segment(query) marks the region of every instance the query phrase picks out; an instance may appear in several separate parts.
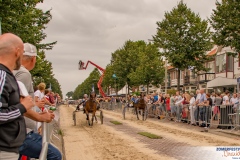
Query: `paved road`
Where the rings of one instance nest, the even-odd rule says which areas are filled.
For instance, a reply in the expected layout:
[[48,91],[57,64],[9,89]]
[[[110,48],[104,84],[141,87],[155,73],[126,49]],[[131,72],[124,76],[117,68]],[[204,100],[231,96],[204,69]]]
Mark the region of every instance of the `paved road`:
[[204,147],[196,147],[189,145],[190,144],[180,142],[164,137],[161,139],[151,139],[140,135],[137,133],[147,131],[128,125],[127,123],[123,123],[123,125],[115,125],[110,122],[112,119],[105,116],[104,119],[104,124],[113,127],[115,130],[120,131],[130,136],[135,138],[141,142],[141,143],[145,144],[147,148],[151,149],[156,151],[157,154],[162,155],[164,154],[170,157],[172,157],[178,160],[217,160],[224,159],[224,158],[216,156],[216,152],[214,152],[208,148]]

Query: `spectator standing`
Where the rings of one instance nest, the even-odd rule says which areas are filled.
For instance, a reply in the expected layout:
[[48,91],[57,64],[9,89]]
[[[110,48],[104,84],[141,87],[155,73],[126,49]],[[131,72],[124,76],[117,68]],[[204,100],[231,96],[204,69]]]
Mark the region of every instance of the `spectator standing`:
[[24,121],[23,115],[27,110],[31,109],[34,105],[33,101],[31,96],[22,97],[20,103],[20,97],[18,84],[12,72],[15,69],[19,69],[21,65],[21,58],[23,54],[24,50],[23,43],[21,39],[15,35],[10,33],[7,33],[0,36],[0,76],[1,74],[0,81],[0,115],[0,160],[17,160],[19,156],[19,148],[22,144],[26,136],[25,123],[25,119]]
[[212,102],[212,98],[209,96],[211,96],[208,92],[206,95],[207,100],[205,105],[206,109],[205,118],[206,124],[205,122],[204,126],[207,127],[210,125],[210,121],[209,121],[211,116],[212,106],[213,105]]
[[229,104],[229,98],[230,94],[229,91],[226,91],[224,96],[223,97],[223,105],[225,105]]
[[196,107],[195,105],[195,101],[196,101],[193,93],[191,93],[190,96],[191,97],[190,100],[189,105],[190,115],[191,125],[196,125],[195,116],[194,115]]
[[217,114],[217,116],[218,122],[220,119],[220,106],[222,103],[222,98],[220,97],[220,93],[217,93],[216,95],[214,108],[213,113],[213,117],[212,115],[211,121],[213,121]]
[[175,99],[175,95],[172,95],[170,99],[171,115],[171,117],[175,117],[176,115],[176,110]]
[[[195,101],[196,99],[195,104],[196,108],[195,109],[194,116],[196,121],[200,121],[199,120],[199,110],[200,110],[198,105],[199,103],[199,102],[201,95],[200,90],[196,90]],[[200,122],[196,122],[198,123]]]
[[200,117],[199,119],[200,121],[199,126],[202,126],[203,127],[204,122],[205,124],[205,119],[206,109],[205,105],[207,101],[206,94],[205,95],[205,91],[206,90],[202,89],[201,88],[200,93],[201,94],[198,105],[199,109],[199,113]]
[[177,114],[177,118],[176,122],[181,122],[181,118],[182,108],[182,103],[184,99],[180,96],[179,91],[177,91],[176,94],[175,100],[175,104],[177,109],[176,116]]
[[237,95],[238,94],[234,93],[232,98],[230,100],[230,104],[234,105],[233,106],[233,112],[236,112],[237,107],[239,103],[239,101],[237,97]]
[[[40,108],[44,107],[45,102],[43,97],[40,94],[36,96],[41,98],[41,100],[36,99],[35,104],[36,105],[33,110],[28,110],[26,114],[25,115],[26,129],[27,135],[23,145],[20,146],[19,151],[21,155],[24,155],[33,158],[39,158],[42,147],[42,136],[37,133],[36,126],[36,121],[41,122],[51,122],[54,117],[54,114],[49,112],[38,113],[36,112],[38,107]],[[14,70],[14,74],[17,80],[21,81],[26,87],[29,94],[30,95],[34,98],[34,93],[32,83],[32,77],[29,71],[30,71],[34,68],[36,61],[37,52],[36,47],[31,44],[25,42],[24,47],[24,51],[22,61],[22,65],[19,70]],[[57,149],[50,144],[48,146],[47,160],[61,160],[62,158],[61,154],[58,149]]]

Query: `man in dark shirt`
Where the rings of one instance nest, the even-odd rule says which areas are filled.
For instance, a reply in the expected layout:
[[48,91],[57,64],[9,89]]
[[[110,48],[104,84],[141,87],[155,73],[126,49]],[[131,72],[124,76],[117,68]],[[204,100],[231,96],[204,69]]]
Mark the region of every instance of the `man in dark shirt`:
[[20,97],[19,88],[16,80],[12,72],[15,69],[19,69],[21,65],[21,58],[23,54],[23,43],[21,39],[13,34],[7,33],[0,36],[0,160],[14,160],[18,159],[19,148],[22,144],[25,138],[26,134],[26,128],[24,119],[23,114],[34,106],[34,104],[31,96],[22,97],[20,103]]

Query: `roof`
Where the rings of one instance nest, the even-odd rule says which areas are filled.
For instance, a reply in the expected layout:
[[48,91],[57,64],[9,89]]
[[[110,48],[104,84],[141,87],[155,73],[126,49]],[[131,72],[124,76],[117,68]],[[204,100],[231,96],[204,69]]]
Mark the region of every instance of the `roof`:
[[216,54],[218,50],[218,48],[216,48],[207,53],[208,56],[211,56]]
[[174,68],[176,67],[170,66],[168,66],[167,69],[169,70]]

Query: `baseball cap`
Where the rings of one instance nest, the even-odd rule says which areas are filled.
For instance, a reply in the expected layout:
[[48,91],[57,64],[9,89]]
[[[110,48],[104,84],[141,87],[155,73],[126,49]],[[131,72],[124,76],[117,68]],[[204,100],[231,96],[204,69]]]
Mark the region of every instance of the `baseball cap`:
[[37,50],[35,46],[29,43],[24,43],[24,51],[23,55],[32,56],[37,56]]

